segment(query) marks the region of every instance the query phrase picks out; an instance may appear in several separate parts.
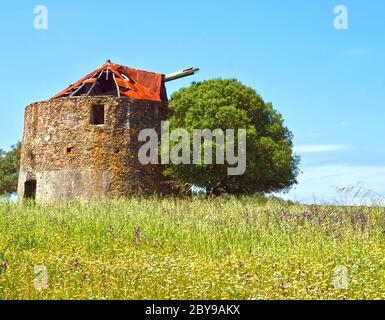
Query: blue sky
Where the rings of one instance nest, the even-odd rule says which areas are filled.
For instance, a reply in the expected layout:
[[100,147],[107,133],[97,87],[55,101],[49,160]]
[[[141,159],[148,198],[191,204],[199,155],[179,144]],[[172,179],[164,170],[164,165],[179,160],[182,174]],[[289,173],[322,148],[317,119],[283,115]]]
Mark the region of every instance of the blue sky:
[[[358,183],[385,196],[385,129],[383,124],[385,113],[385,1],[322,0],[262,1],[254,0],[222,1],[216,0],[154,1],[72,1],[26,0],[17,2],[9,1],[2,3],[0,13],[1,65],[0,90],[0,147],[7,149],[22,137],[24,107],[32,102],[47,99],[108,60],[140,69],[167,73],[191,66],[198,66],[202,71],[195,77],[174,82],[168,86],[169,94],[191,82],[213,78],[237,78],[245,84],[254,88],[283,115],[286,124],[294,134],[296,150],[302,157],[300,184],[287,196],[305,202],[339,200],[334,187],[350,186]],[[33,8],[40,4],[48,6],[48,30],[34,30],[33,25]],[[347,7],[349,15],[349,30],[336,30],[333,26],[335,6],[341,4]]]

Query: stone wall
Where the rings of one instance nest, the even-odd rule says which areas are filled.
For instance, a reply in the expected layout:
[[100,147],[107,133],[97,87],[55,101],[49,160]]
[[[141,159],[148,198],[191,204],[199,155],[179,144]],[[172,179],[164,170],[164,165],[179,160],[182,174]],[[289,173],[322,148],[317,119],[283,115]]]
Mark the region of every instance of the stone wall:
[[[156,128],[160,133],[160,122],[167,118],[167,103],[138,100],[131,100],[127,98],[107,97],[89,97],[66,98],[35,103],[26,107],[25,116],[24,133],[21,154],[21,162],[18,189],[18,200],[24,199],[26,191],[25,186],[27,181],[36,181],[36,201],[44,201],[66,199],[82,199],[86,200],[99,199],[105,197],[122,197],[138,194],[168,193],[169,191],[161,176],[161,165],[148,165],[144,166],[139,163],[137,153],[139,146],[137,139],[139,131],[146,128]],[[97,105],[104,105],[104,124],[99,125],[91,124],[91,109]]]

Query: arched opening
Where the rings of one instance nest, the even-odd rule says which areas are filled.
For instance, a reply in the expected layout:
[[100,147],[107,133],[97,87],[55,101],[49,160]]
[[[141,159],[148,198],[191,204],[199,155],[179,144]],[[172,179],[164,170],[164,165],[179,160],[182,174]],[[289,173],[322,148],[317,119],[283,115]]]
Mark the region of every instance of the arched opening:
[[29,180],[24,183],[24,199],[29,199],[34,200],[36,196],[36,188],[37,184],[36,180]]

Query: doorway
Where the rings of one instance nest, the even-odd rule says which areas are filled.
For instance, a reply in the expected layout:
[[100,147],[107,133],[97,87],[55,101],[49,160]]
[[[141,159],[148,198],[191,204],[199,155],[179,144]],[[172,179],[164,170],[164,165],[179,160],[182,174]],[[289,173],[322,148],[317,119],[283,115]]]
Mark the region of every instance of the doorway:
[[29,180],[25,182],[24,187],[24,199],[27,199],[34,200],[36,196],[36,190],[37,184],[36,180]]

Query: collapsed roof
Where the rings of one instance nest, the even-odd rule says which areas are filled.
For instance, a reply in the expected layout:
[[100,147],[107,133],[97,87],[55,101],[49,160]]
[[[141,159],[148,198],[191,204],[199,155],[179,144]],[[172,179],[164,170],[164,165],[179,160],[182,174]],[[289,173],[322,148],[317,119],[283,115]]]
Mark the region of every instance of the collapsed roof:
[[99,68],[78,81],[53,97],[52,99],[67,97],[87,96],[110,95],[119,97],[124,96],[134,99],[140,100],[161,101],[167,101],[167,96],[165,86],[165,76],[162,74],[133,69],[122,65],[114,64],[109,60]]

